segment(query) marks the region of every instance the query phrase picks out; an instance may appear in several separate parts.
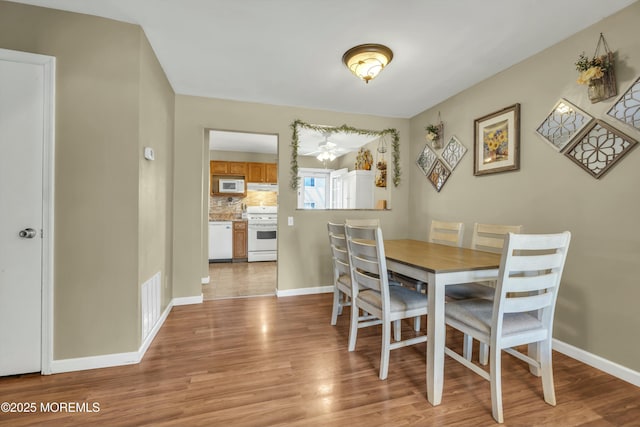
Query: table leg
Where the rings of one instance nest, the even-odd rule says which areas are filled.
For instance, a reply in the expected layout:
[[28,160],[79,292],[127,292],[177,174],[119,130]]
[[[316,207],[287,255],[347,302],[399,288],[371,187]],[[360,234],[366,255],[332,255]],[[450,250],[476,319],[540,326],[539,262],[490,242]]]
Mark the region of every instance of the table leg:
[[443,285],[438,282],[438,277],[434,274],[430,273],[428,283],[428,299],[427,334],[428,332],[426,369],[427,395],[428,400],[433,406],[441,404],[443,385],[445,333],[446,329],[444,319],[445,290]]

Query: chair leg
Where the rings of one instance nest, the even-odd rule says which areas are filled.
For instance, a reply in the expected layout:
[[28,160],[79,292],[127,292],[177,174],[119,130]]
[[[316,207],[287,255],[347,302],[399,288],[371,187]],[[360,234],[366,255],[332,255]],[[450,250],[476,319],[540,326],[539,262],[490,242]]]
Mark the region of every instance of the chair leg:
[[400,341],[401,339],[401,320],[395,320],[393,323],[394,340],[396,341]]
[[352,298],[351,305],[351,317],[349,335],[348,351],[355,351],[358,329],[359,317],[360,311],[356,304],[355,300],[356,299]]
[[480,342],[479,359],[479,360],[482,365],[487,365],[488,363],[489,351],[489,347],[486,343]]
[[471,335],[465,334],[464,333],[463,346],[463,357],[469,361],[471,361],[472,357],[473,347],[473,339]]
[[421,318],[422,317],[418,316],[414,318],[414,330],[417,332],[421,331],[420,330],[421,322]]
[[416,281],[415,286],[416,291],[421,293],[423,289],[424,285],[424,283],[419,281]]
[[341,298],[341,293],[336,287],[334,290],[333,301],[333,305],[331,321],[331,325],[336,325],[337,323],[337,319],[338,315],[342,310],[342,305],[340,300]]
[[387,321],[383,321],[382,326],[382,336],[381,357],[379,378],[382,380],[386,379],[388,374],[389,358],[390,354],[391,326],[391,322]]
[[504,423],[503,415],[502,398],[501,375],[501,349],[495,348],[491,350],[490,359],[490,376],[491,390],[492,412],[494,419],[499,423]]
[[545,402],[553,406],[556,406],[556,400],[554,386],[552,364],[552,352],[550,340],[546,340],[539,343],[540,349],[540,367],[544,398]]

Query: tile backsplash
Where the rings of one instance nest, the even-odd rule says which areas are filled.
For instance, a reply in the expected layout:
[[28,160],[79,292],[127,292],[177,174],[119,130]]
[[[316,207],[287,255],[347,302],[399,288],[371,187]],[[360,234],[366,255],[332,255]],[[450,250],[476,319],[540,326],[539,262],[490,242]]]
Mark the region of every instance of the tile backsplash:
[[277,192],[261,191],[247,191],[246,197],[209,196],[209,220],[213,221],[218,220],[228,220],[239,219],[242,217],[243,207],[250,206],[277,206]]

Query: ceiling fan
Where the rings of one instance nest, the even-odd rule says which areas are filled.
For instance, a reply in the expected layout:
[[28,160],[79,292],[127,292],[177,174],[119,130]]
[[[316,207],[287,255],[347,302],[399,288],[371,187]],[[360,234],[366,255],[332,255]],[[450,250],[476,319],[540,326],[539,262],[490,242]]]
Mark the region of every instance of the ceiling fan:
[[329,140],[328,138],[328,134],[325,134],[325,140],[318,143],[318,149],[308,154],[310,156],[316,156],[317,159],[321,161],[332,161],[347,151],[345,150]]

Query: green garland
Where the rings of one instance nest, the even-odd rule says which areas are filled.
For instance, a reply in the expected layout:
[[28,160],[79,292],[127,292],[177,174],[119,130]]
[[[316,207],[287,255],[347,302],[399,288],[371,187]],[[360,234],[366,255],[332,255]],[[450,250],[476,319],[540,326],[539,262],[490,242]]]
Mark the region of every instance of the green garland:
[[292,130],[291,155],[291,176],[290,187],[294,190],[299,189],[298,162],[298,154],[299,140],[298,129],[303,128],[322,133],[332,134],[335,133],[351,133],[359,135],[379,137],[391,135],[393,152],[392,157],[394,169],[393,182],[396,187],[400,184],[401,178],[399,132],[395,129],[391,128],[379,131],[360,129],[345,125],[337,127],[331,127],[314,125],[306,123],[300,120],[295,120],[291,125]]

